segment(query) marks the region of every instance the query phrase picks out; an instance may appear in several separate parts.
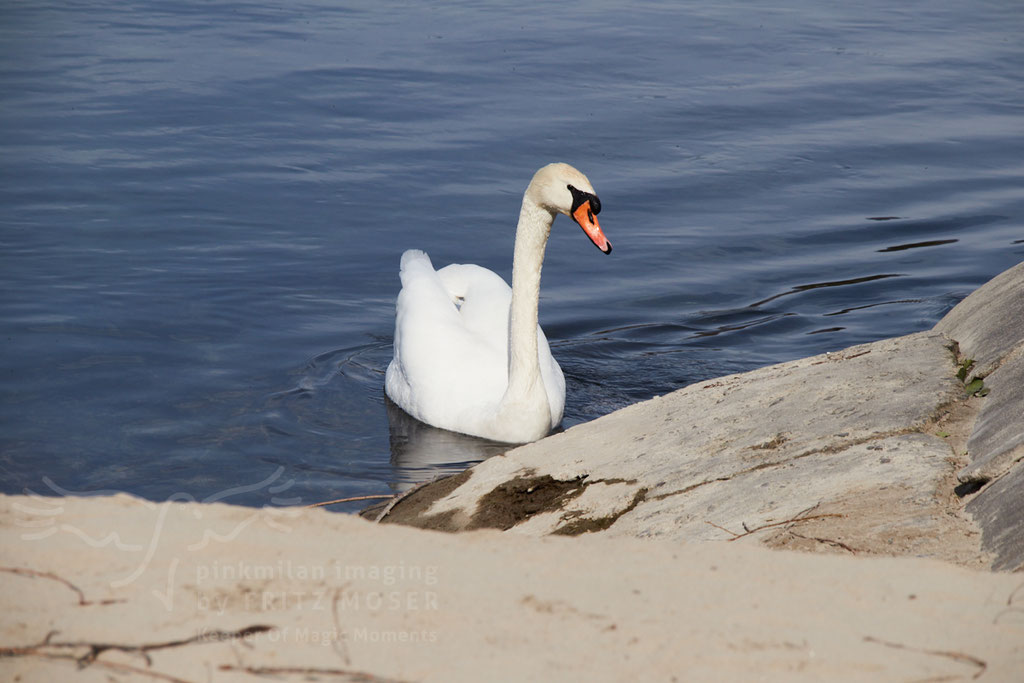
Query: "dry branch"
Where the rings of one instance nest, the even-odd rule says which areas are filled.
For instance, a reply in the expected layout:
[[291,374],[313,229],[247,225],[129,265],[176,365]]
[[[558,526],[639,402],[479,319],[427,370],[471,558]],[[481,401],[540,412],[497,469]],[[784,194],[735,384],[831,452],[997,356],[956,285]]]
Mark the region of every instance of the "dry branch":
[[26,568],[8,567],[0,567],[0,571],[11,573],[16,575],[34,578],[43,578],[56,581],[64,585],[76,593],[78,597],[78,606],[85,606],[98,604],[103,605],[125,602],[125,600],[115,599],[109,599],[98,601],[86,600],[83,591],[71,582],[51,572],[40,571]]
[[263,676],[297,675],[308,676],[326,675],[333,676],[343,676],[348,683],[401,683],[396,679],[385,679],[366,672],[344,669],[289,666],[243,666],[228,664],[222,664],[217,669],[224,671],[244,672],[252,675]]
[[945,657],[960,662],[971,664],[979,668],[971,678],[977,679],[984,673],[987,668],[986,662],[974,656],[959,652],[939,650],[932,650],[910,646],[900,643],[885,640],[869,636],[865,636],[864,641],[882,645],[890,648],[917,652],[925,654]]
[[[53,641],[52,638],[57,632],[51,632],[38,644],[27,646],[0,646],[0,657],[37,656],[54,659],[74,659],[81,668],[94,663],[110,668],[115,665],[108,662],[96,662],[99,655],[108,650],[114,650],[141,655],[149,666],[152,662],[147,652],[199,643],[239,639],[259,633],[270,631],[273,627],[265,625],[254,625],[235,631],[207,631],[189,638],[152,643],[137,644],[99,643],[87,641]],[[69,651],[86,649],[85,655],[75,656]],[[165,678],[168,676],[147,671],[148,675]]]
[[321,502],[316,503],[305,506],[305,508],[313,508],[327,506],[333,504],[376,499],[386,499],[395,498],[396,494],[376,494],[372,495],[367,495],[344,498]]
[[727,540],[730,542],[757,532],[764,529],[818,519],[827,518],[840,518],[845,516],[837,513],[827,513],[825,514],[814,515],[803,517],[798,515],[792,518],[782,521],[769,523],[749,529],[744,525],[745,533],[737,533],[712,522],[705,520],[707,524],[731,534],[734,537]]

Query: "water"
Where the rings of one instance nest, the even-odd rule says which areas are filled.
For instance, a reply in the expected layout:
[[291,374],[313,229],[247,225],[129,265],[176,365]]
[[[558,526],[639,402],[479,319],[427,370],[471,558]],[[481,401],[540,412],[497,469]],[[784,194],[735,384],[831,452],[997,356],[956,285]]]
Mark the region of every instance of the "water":
[[425,428],[388,411],[381,386],[390,350],[399,253],[408,246],[426,249],[436,264],[476,262],[510,277],[513,233],[521,194],[533,171],[547,161],[568,160],[588,174],[603,201],[602,224],[616,250],[606,258],[565,218],[557,219],[545,264],[540,317],[569,385],[565,427],[705,378],[929,328],[966,293],[1024,258],[1024,14],[1016,2],[833,4],[797,0],[770,8],[740,3],[571,3],[349,3],[4,3],[0,10],[0,374],[0,468],[3,492],[127,492],[157,500],[188,497],[253,505],[308,503],[344,496],[388,493],[495,452],[485,444]]

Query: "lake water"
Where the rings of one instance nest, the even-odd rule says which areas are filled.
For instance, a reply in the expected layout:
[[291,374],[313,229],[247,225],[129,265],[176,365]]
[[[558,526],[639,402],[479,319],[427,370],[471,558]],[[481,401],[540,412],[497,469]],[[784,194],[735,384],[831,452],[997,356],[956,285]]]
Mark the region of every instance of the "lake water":
[[731,2],[528,2],[315,2],[5,2],[0,10],[0,379],[0,468],[3,492],[78,493],[125,491],[155,500],[195,498],[255,505],[309,503],[347,496],[388,493],[477,460],[495,449],[389,415],[382,388],[391,342],[399,256],[406,247],[424,248],[437,264],[472,261],[510,277],[513,233],[523,190],[535,169],[552,160],[570,161],[590,177],[602,201],[601,223],[616,250],[606,258],[564,216],[556,221],[545,261],[540,318],[567,379],[566,427],[703,379],[929,328],[964,295],[1024,257],[1024,5],[1018,2],[855,3],[785,2],[772,6]]

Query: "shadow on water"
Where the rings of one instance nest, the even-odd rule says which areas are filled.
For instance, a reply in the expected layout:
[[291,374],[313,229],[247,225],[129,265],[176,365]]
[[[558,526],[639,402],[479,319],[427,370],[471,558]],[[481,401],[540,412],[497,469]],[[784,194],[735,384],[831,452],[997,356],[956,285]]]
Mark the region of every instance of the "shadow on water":
[[[411,417],[386,397],[383,387],[386,368],[391,356],[391,339],[377,339],[369,343],[327,351],[312,357],[298,373],[292,388],[269,395],[264,402],[260,430],[268,440],[287,440],[290,467],[304,471],[311,480],[341,476],[352,477],[357,473],[368,473],[371,480],[386,481],[391,489],[400,492],[441,475],[456,473],[489,457],[509,450],[512,446],[431,427]],[[308,483],[306,493],[313,500],[328,499],[335,493]],[[360,429],[378,436],[355,441],[350,435]],[[383,439],[385,419],[387,426],[387,441]],[[270,458],[275,465],[282,461]]]
[[457,473],[492,456],[504,453],[515,446],[452,432],[427,425],[410,416],[390,400],[385,397],[390,437],[391,459],[394,479],[392,485],[396,491],[403,492],[419,483],[428,481],[438,476]]

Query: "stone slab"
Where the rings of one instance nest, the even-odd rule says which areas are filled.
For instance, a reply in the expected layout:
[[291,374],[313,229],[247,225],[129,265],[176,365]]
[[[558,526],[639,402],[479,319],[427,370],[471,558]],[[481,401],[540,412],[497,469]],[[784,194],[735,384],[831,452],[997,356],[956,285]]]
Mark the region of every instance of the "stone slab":
[[950,527],[943,506],[954,485],[950,446],[941,438],[919,433],[933,423],[945,406],[965,398],[949,340],[939,332],[927,332],[860,346],[701,383],[628,408],[480,463],[456,480],[433,485],[438,495],[428,501],[431,485],[418,492],[414,505],[396,504],[383,520],[452,531],[490,526],[528,535],[571,534],[604,531],[610,535],[681,540],[726,539],[729,534],[783,522],[804,515],[843,518],[842,508],[873,497],[891,518],[864,525],[854,520],[829,526],[828,533],[842,535],[848,547],[879,548],[880,526],[905,525],[904,545],[885,549],[894,553],[913,545],[917,554],[948,556],[934,543],[928,548],[910,538],[935,538]]
[[1012,467],[1019,467],[1024,457],[1024,347],[1023,345],[984,380],[984,385],[989,391],[967,444],[972,463],[957,474],[962,482],[987,482],[1009,472]]
[[1018,465],[1008,474],[1000,478],[977,494],[967,505],[967,511],[975,517],[983,530],[983,548],[995,556],[993,568],[997,570],[1010,571],[1024,571],[1024,467]]
[[934,329],[944,333],[958,342],[962,356],[976,361],[968,378],[988,376],[1010,352],[1024,344],[1024,262],[1003,272],[982,286],[962,301],[937,323]]

